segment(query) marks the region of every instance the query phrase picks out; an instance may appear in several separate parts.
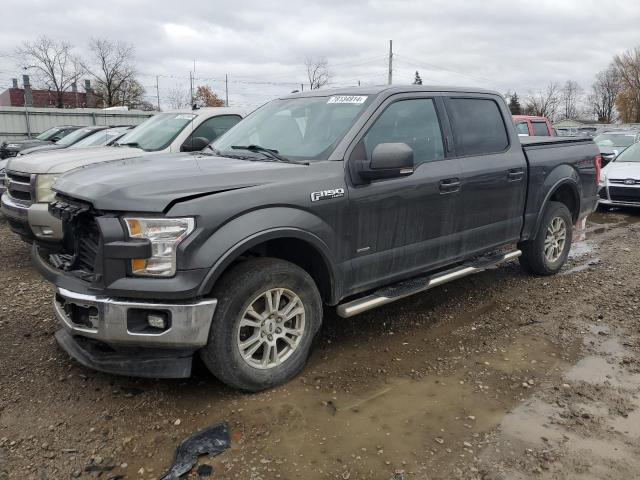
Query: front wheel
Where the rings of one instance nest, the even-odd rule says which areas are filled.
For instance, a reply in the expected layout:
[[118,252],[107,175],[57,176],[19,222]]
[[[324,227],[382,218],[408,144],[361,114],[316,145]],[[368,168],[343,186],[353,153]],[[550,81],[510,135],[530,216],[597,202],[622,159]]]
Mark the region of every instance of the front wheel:
[[280,259],[259,258],[247,260],[237,265],[220,278],[212,296],[218,300],[212,323],[208,345],[201,350],[201,357],[210,371],[226,384],[247,391],[258,391],[287,382],[302,370],[309,355],[314,337],[320,327],[322,318],[322,304],[320,295],[314,282],[307,272],[294,264]]
[[564,204],[557,202],[549,202],[543,215],[541,222],[534,239],[521,244],[522,255],[519,260],[523,268],[530,273],[546,276],[556,274],[560,270],[567,260],[572,240],[572,217],[570,212]]

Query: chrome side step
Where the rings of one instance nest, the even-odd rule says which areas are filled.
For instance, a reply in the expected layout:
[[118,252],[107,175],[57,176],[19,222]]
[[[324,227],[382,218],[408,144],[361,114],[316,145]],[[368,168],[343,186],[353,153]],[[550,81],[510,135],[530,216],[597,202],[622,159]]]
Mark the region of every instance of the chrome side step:
[[495,265],[517,258],[523,254],[519,249],[508,253],[481,259],[471,263],[464,265],[430,276],[414,278],[391,286],[380,289],[370,295],[342,304],[337,307],[337,314],[345,319],[372,309],[395,301],[469,275],[480,272]]

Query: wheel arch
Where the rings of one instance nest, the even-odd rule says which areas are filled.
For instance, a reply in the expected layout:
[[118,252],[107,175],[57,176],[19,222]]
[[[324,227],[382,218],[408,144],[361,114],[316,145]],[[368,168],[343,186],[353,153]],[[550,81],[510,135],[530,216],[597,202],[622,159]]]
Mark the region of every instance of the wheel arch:
[[565,178],[556,182],[548,191],[537,214],[534,232],[538,232],[545,211],[550,201],[555,201],[564,204],[569,209],[574,223],[578,220],[581,208],[580,193],[578,183],[572,178]]
[[[289,261],[299,266],[309,273],[316,283],[325,303],[333,305],[339,297],[341,279],[330,248],[320,235],[331,237],[328,225],[310,213],[287,208],[259,210],[237,218],[210,237],[207,242],[207,247],[201,250],[200,255],[206,254],[210,258],[215,259],[197,293],[202,296],[208,296],[222,274],[235,263],[251,257],[273,257]],[[287,226],[278,220],[296,218],[299,226]],[[291,217],[292,212],[296,217]]]

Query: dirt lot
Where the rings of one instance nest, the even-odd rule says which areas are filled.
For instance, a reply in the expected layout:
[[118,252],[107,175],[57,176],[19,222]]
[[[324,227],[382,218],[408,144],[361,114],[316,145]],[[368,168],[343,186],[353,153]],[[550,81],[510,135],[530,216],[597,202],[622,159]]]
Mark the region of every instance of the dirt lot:
[[31,269],[28,247],[11,235],[3,219],[0,224],[0,479],[158,478],[171,463],[175,446],[193,431],[224,420],[230,424],[233,447],[214,459],[200,459],[214,467],[212,478],[247,479],[532,479],[632,479],[640,468],[640,214],[632,211],[593,215],[587,225],[586,238],[574,245],[571,261],[562,274],[548,279],[525,276],[514,262],[346,321],[327,310],[323,329],[308,368],[290,384],[258,395],[240,394],[221,385],[201,367],[189,381],[154,381],[123,378],[92,372],[73,363],[52,339],[56,327],[50,307],[51,288]]

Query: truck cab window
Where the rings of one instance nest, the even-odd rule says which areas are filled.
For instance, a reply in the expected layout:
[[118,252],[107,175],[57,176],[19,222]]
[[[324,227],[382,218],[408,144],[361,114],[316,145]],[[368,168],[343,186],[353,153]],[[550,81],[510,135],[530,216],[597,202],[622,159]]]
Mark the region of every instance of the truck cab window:
[[207,119],[198,126],[194,130],[185,141],[184,144],[191,144],[192,139],[200,137],[207,138],[210,142],[222,135],[241,120],[241,117],[237,115],[222,115]]
[[528,126],[526,122],[521,122],[516,124],[517,133],[519,134],[526,135],[528,136],[529,134]]
[[363,138],[367,159],[371,159],[371,154],[377,145],[383,143],[405,143],[413,149],[415,165],[431,161],[444,159],[444,150],[441,130],[434,103],[432,99],[410,99],[393,102],[378,118]]
[[451,98],[448,107],[454,130],[455,146],[457,155],[467,156],[480,155],[503,152],[509,144],[505,124],[497,103],[491,99],[468,98]]
[[544,122],[532,122],[533,132],[534,132],[534,136],[549,136],[549,131],[546,123]]

